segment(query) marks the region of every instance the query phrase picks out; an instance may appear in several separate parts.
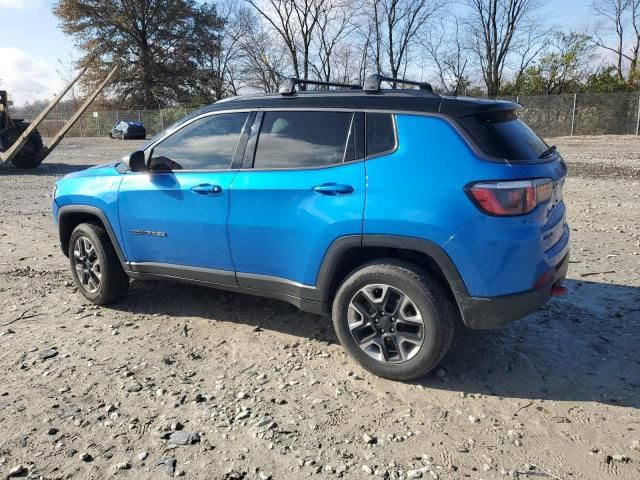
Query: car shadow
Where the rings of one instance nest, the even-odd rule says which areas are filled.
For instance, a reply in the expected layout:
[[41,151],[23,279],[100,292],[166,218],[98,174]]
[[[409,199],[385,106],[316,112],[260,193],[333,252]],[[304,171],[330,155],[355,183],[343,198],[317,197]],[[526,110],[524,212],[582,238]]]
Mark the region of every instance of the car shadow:
[[285,302],[262,297],[207,288],[188,284],[160,281],[132,281],[128,295],[121,301],[109,307],[136,314],[157,314],[175,317],[198,317],[211,320],[244,324],[296,336],[314,339],[329,343],[338,343],[329,317],[316,315],[303,312],[296,307]]
[[[502,329],[481,331],[459,329],[451,349],[439,366],[447,374],[429,375],[411,383],[435,389],[522,399],[585,401],[640,408],[640,346],[637,341],[640,328],[640,288],[587,281],[567,280],[568,296],[557,297],[537,312]],[[219,321],[244,324],[307,338],[333,343],[338,342],[329,318],[304,313],[286,303],[259,297],[220,291],[183,284],[135,281],[126,299],[113,307],[137,314],[160,314],[178,317],[198,317]]]
[[432,388],[512,398],[583,401],[640,408],[640,351],[637,339],[640,328],[640,288],[628,286],[587,281],[567,280],[564,284],[568,289],[568,295],[554,299],[538,311],[499,330],[474,331],[466,330],[459,331],[450,351],[441,364],[446,376],[431,376],[421,379],[417,383]]

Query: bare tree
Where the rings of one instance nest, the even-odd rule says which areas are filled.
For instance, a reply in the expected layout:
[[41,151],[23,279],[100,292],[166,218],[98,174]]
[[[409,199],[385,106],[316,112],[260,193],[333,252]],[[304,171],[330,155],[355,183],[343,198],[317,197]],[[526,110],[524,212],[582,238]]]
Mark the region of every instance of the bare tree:
[[468,61],[468,52],[460,32],[460,23],[458,17],[449,22],[441,22],[439,26],[431,29],[426,35],[422,41],[422,45],[435,68],[441,88],[445,91],[452,91],[457,94],[460,90],[465,88],[468,81],[465,75]]
[[[624,79],[623,69],[625,26],[624,14],[628,7],[629,0],[595,0],[592,5],[594,12],[605,21],[596,26],[595,31],[592,37],[595,44],[600,47],[612,52],[616,54],[616,71],[620,80]],[[604,27],[608,23],[613,24],[615,35],[614,46],[610,45],[599,31],[600,27]],[[610,35],[611,31],[607,29],[607,34]]]
[[[381,43],[377,39],[379,37],[375,22],[375,15],[370,11],[364,8],[360,8],[352,18],[355,28],[345,40],[342,47],[350,49],[352,59],[353,77],[352,81],[359,84],[363,84],[367,76],[373,73],[381,71],[378,65],[378,60],[382,57],[376,52]],[[369,2],[366,6],[373,8],[373,2]]]
[[293,0],[269,0],[264,2],[260,2],[255,0],[247,0],[277,33],[286,46],[289,54],[294,75],[300,77],[299,58],[299,47],[297,41],[298,32],[293,21],[294,17],[294,4]]
[[489,97],[494,97],[498,94],[502,80],[505,66],[518,36],[522,34],[524,23],[533,21],[532,14],[539,5],[536,0],[465,0],[471,11],[467,21],[471,37],[471,43],[480,65]]
[[370,52],[371,46],[373,39],[374,30],[367,28],[366,33],[362,36],[363,42],[362,42],[359,56],[357,78],[357,83],[363,84],[369,70],[371,61]]
[[[638,80],[638,63],[640,52],[640,0],[595,0],[592,5],[595,13],[601,20],[596,26],[595,31],[591,38],[594,44],[606,50],[614,53],[616,58],[615,64],[617,77],[621,80],[625,80],[625,70],[628,62],[626,81],[631,84]],[[627,29],[631,32],[627,36]]]
[[213,69],[216,73],[215,78],[220,79],[215,95],[217,100],[230,95],[237,95],[242,87],[240,70],[239,66],[246,52],[243,48],[244,42],[255,26],[257,22],[250,10],[233,0],[226,0],[218,4],[218,13],[224,23],[225,27],[220,43],[221,47],[219,54],[212,53],[211,60]]
[[631,0],[631,21],[632,27],[635,37],[632,41],[630,61],[629,79],[628,83],[633,84],[637,83],[640,79],[640,65],[638,64],[640,53],[640,0]]
[[312,43],[317,30],[320,19],[331,7],[331,2],[327,0],[247,0],[275,31],[279,36],[286,46],[288,51],[295,76],[299,78],[308,79],[311,66],[312,48]]
[[522,34],[517,37],[513,47],[513,54],[515,61],[515,72],[514,79],[516,85],[518,81],[526,71],[549,45],[551,41],[557,33],[553,26],[547,27],[534,19],[523,26],[522,30]]
[[434,17],[444,4],[443,0],[372,0],[371,10],[374,36],[372,47],[377,73],[385,73],[397,78],[401,69],[408,64],[410,49],[416,45],[417,36]]
[[251,90],[257,90],[263,92],[273,92],[277,90],[290,67],[288,49],[278,42],[277,34],[266,30],[254,15],[247,18],[250,23],[245,35],[241,40],[242,55],[238,62],[238,70],[243,86]]
[[[317,45],[318,56],[318,66],[314,63],[312,66],[318,78],[324,81],[331,81],[334,77],[333,69],[336,67],[338,52],[342,58],[351,56],[351,49],[347,46],[341,43],[355,30],[356,26],[352,19],[355,13],[353,9],[345,2],[330,2],[327,3],[327,8],[319,14],[317,33],[315,41]],[[345,69],[348,65],[342,61],[343,70],[340,75],[340,80],[347,82],[351,75]]]

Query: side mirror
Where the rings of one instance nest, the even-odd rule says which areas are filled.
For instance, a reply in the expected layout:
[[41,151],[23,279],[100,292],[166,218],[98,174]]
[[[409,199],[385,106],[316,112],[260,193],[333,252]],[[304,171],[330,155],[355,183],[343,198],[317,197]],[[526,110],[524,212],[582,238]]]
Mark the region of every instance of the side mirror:
[[147,169],[144,151],[135,151],[129,155],[128,160],[129,169],[134,172],[146,171]]

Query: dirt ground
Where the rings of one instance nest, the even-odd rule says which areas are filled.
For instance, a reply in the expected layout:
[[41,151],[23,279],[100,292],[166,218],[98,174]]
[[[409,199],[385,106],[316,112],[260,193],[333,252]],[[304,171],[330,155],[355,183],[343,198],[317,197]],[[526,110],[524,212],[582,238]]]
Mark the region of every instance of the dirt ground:
[[410,384],[378,379],[354,365],[338,344],[328,319],[300,312],[286,303],[185,285],[134,282],[125,300],[105,309],[89,305],[73,288],[67,259],[61,254],[50,213],[51,193],[55,180],[70,172],[119,157],[138,144],[104,139],[67,139],[37,172],[0,170],[0,479],[15,473],[36,478],[165,478],[172,475],[206,479],[392,478],[477,479],[510,478],[591,479],[639,479],[640,470],[640,139],[633,137],[552,138],[566,158],[570,172],[565,191],[572,236],[569,295],[552,301],[546,307],[500,331],[461,331],[437,373]]

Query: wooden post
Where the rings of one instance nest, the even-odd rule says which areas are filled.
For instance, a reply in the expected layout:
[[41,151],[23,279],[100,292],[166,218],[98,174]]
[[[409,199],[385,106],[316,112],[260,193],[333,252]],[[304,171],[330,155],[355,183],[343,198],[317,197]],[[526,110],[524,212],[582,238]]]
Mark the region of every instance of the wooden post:
[[84,67],[69,83],[30,124],[18,139],[9,149],[4,152],[0,152],[0,165],[8,163],[22,148],[27,141],[30,135],[42,122],[45,118],[54,108],[86,71]]
[[45,156],[56,147],[68,131],[87,109],[98,95],[110,81],[117,71],[119,67],[116,65],[110,72],[103,82],[96,89],[85,101],[77,112],[73,115],[53,138],[50,145],[47,148],[45,152]]
[[638,111],[636,123],[636,130],[635,135],[638,136],[639,136],[640,132],[640,96],[639,94],[638,103]]
[[574,94],[571,124],[571,131],[570,135],[572,136],[574,135],[575,125],[576,108],[577,102],[577,94]]

